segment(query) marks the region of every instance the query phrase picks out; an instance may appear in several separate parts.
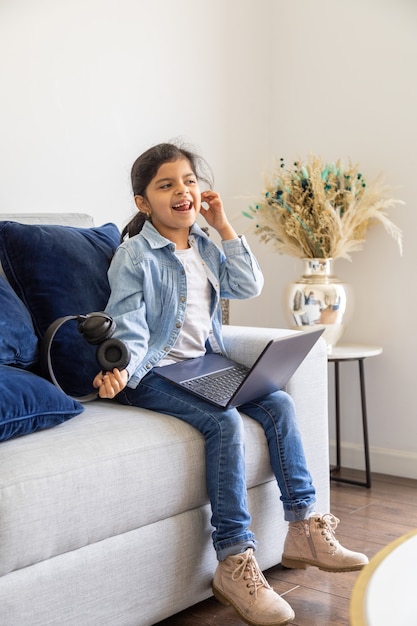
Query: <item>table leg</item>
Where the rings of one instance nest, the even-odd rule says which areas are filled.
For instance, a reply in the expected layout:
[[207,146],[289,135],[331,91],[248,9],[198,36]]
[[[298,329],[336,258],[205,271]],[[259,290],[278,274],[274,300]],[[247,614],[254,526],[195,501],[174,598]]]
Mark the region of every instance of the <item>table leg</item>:
[[367,421],[366,392],[365,389],[364,358],[359,358],[354,360],[358,360],[361,402],[362,420],[364,447],[366,481],[365,482],[334,475],[334,472],[340,471],[341,467],[340,416],[340,382],[339,361],[334,359],[335,393],[335,418],[336,440],[336,465],[330,469],[330,479],[334,481],[371,488],[371,474],[369,452],[369,443]]
[[336,440],[336,468],[333,469],[340,469],[341,463],[340,425],[340,390],[339,367],[339,362],[335,361],[334,365],[335,387],[335,418]]
[[364,363],[364,359],[359,359],[360,386],[361,390],[362,419],[363,425],[364,452],[365,454],[366,482],[366,487],[369,488],[371,487],[371,471],[370,466],[369,443],[368,433],[367,416],[367,410],[366,397],[365,384]]

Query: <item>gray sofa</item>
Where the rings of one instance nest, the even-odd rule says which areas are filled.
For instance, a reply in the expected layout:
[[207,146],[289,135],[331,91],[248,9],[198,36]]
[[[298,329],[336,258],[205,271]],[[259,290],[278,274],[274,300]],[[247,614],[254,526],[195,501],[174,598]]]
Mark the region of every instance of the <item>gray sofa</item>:
[[[101,400],[86,403],[84,412],[63,424],[0,443],[0,622],[2,626],[149,626],[212,595],[210,585],[216,562],[211,542],[210,511],[205,487],[204,440],[196,430],[174,418]],[[309,465],[318,493],[317,510],[329,511],[329,476],[327,410],[327,358],[324,340],[320,340],[291,379],[288,389],[295,401]],[[279,563],[286,531],[278,489],[271,472],[264,434],[257,424],[243,415],[247,438],[247,483],[252,526],[259,542],[257,556],[261,567],[265,569]],[[224,331],[227,348],[232,358],[250,365],[269,339],[291,331],[249,327],[225,326]],[[29,216],[28,221],[43,221],[45,217]],[[74,216],[71,223],[79,224]]]

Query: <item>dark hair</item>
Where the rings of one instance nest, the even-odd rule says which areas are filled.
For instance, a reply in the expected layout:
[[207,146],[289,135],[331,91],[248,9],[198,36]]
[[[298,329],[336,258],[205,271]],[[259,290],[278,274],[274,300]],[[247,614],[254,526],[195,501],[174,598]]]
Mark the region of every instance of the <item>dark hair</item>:
[[[179,144],[173,143],[161,143],[150,148],[138,157],[132,166],[131,175],[132,190],[134,195],[146,196],[146,190],[149,184],[156,174],[160,166],[167,162],[171,162],[180,159],[184,159],[188,160],[194,173],[199,181],[206,183],[210,189],[213,185],[213,177],[211,169],[205,160],[189,148]],[[121,235],[122,241],[127,234],[129,238],[140,232],[145,222],[148,218],[144,213],[138,211],[135,215],[124,228]]]

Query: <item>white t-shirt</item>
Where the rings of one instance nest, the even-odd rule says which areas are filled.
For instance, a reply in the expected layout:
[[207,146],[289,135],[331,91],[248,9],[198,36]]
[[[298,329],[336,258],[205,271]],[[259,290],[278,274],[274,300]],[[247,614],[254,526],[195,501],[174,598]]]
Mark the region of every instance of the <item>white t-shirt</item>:
[[183,326],[176,342],[170,352],[158,365],[165,365],[189,358],[194,358],[205,354],[205,344],[209,334],[211,326],[210,314],[211,288],[203,262],[196,248],[193,246],[187,249],[175,251],[175,253],[184,267],[187,281],[187,294],[186,311]]

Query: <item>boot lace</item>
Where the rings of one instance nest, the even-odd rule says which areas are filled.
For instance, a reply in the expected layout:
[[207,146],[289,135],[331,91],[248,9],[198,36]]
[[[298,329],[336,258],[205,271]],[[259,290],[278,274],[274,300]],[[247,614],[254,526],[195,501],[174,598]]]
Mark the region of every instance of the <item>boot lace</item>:
[[259,567],[255,558],[254,558],[252,549],[248,549],[245,553],[242,554],[237,563],[237,566],[232,574],[232,579],[235,581],[242,579],[246,581],[246,585],[249,590],[250,595],[254,595],[257,599],[258,590],[263,587],[271,589],[269,584],[263,575]]
[[322,529],[322,535],[325,536],[326,541],[329,541],[331,545],[336,545],[339,543],[335,537],[335,532],[340,520],[331,513],[328,513],[316,518],[317,526]]

